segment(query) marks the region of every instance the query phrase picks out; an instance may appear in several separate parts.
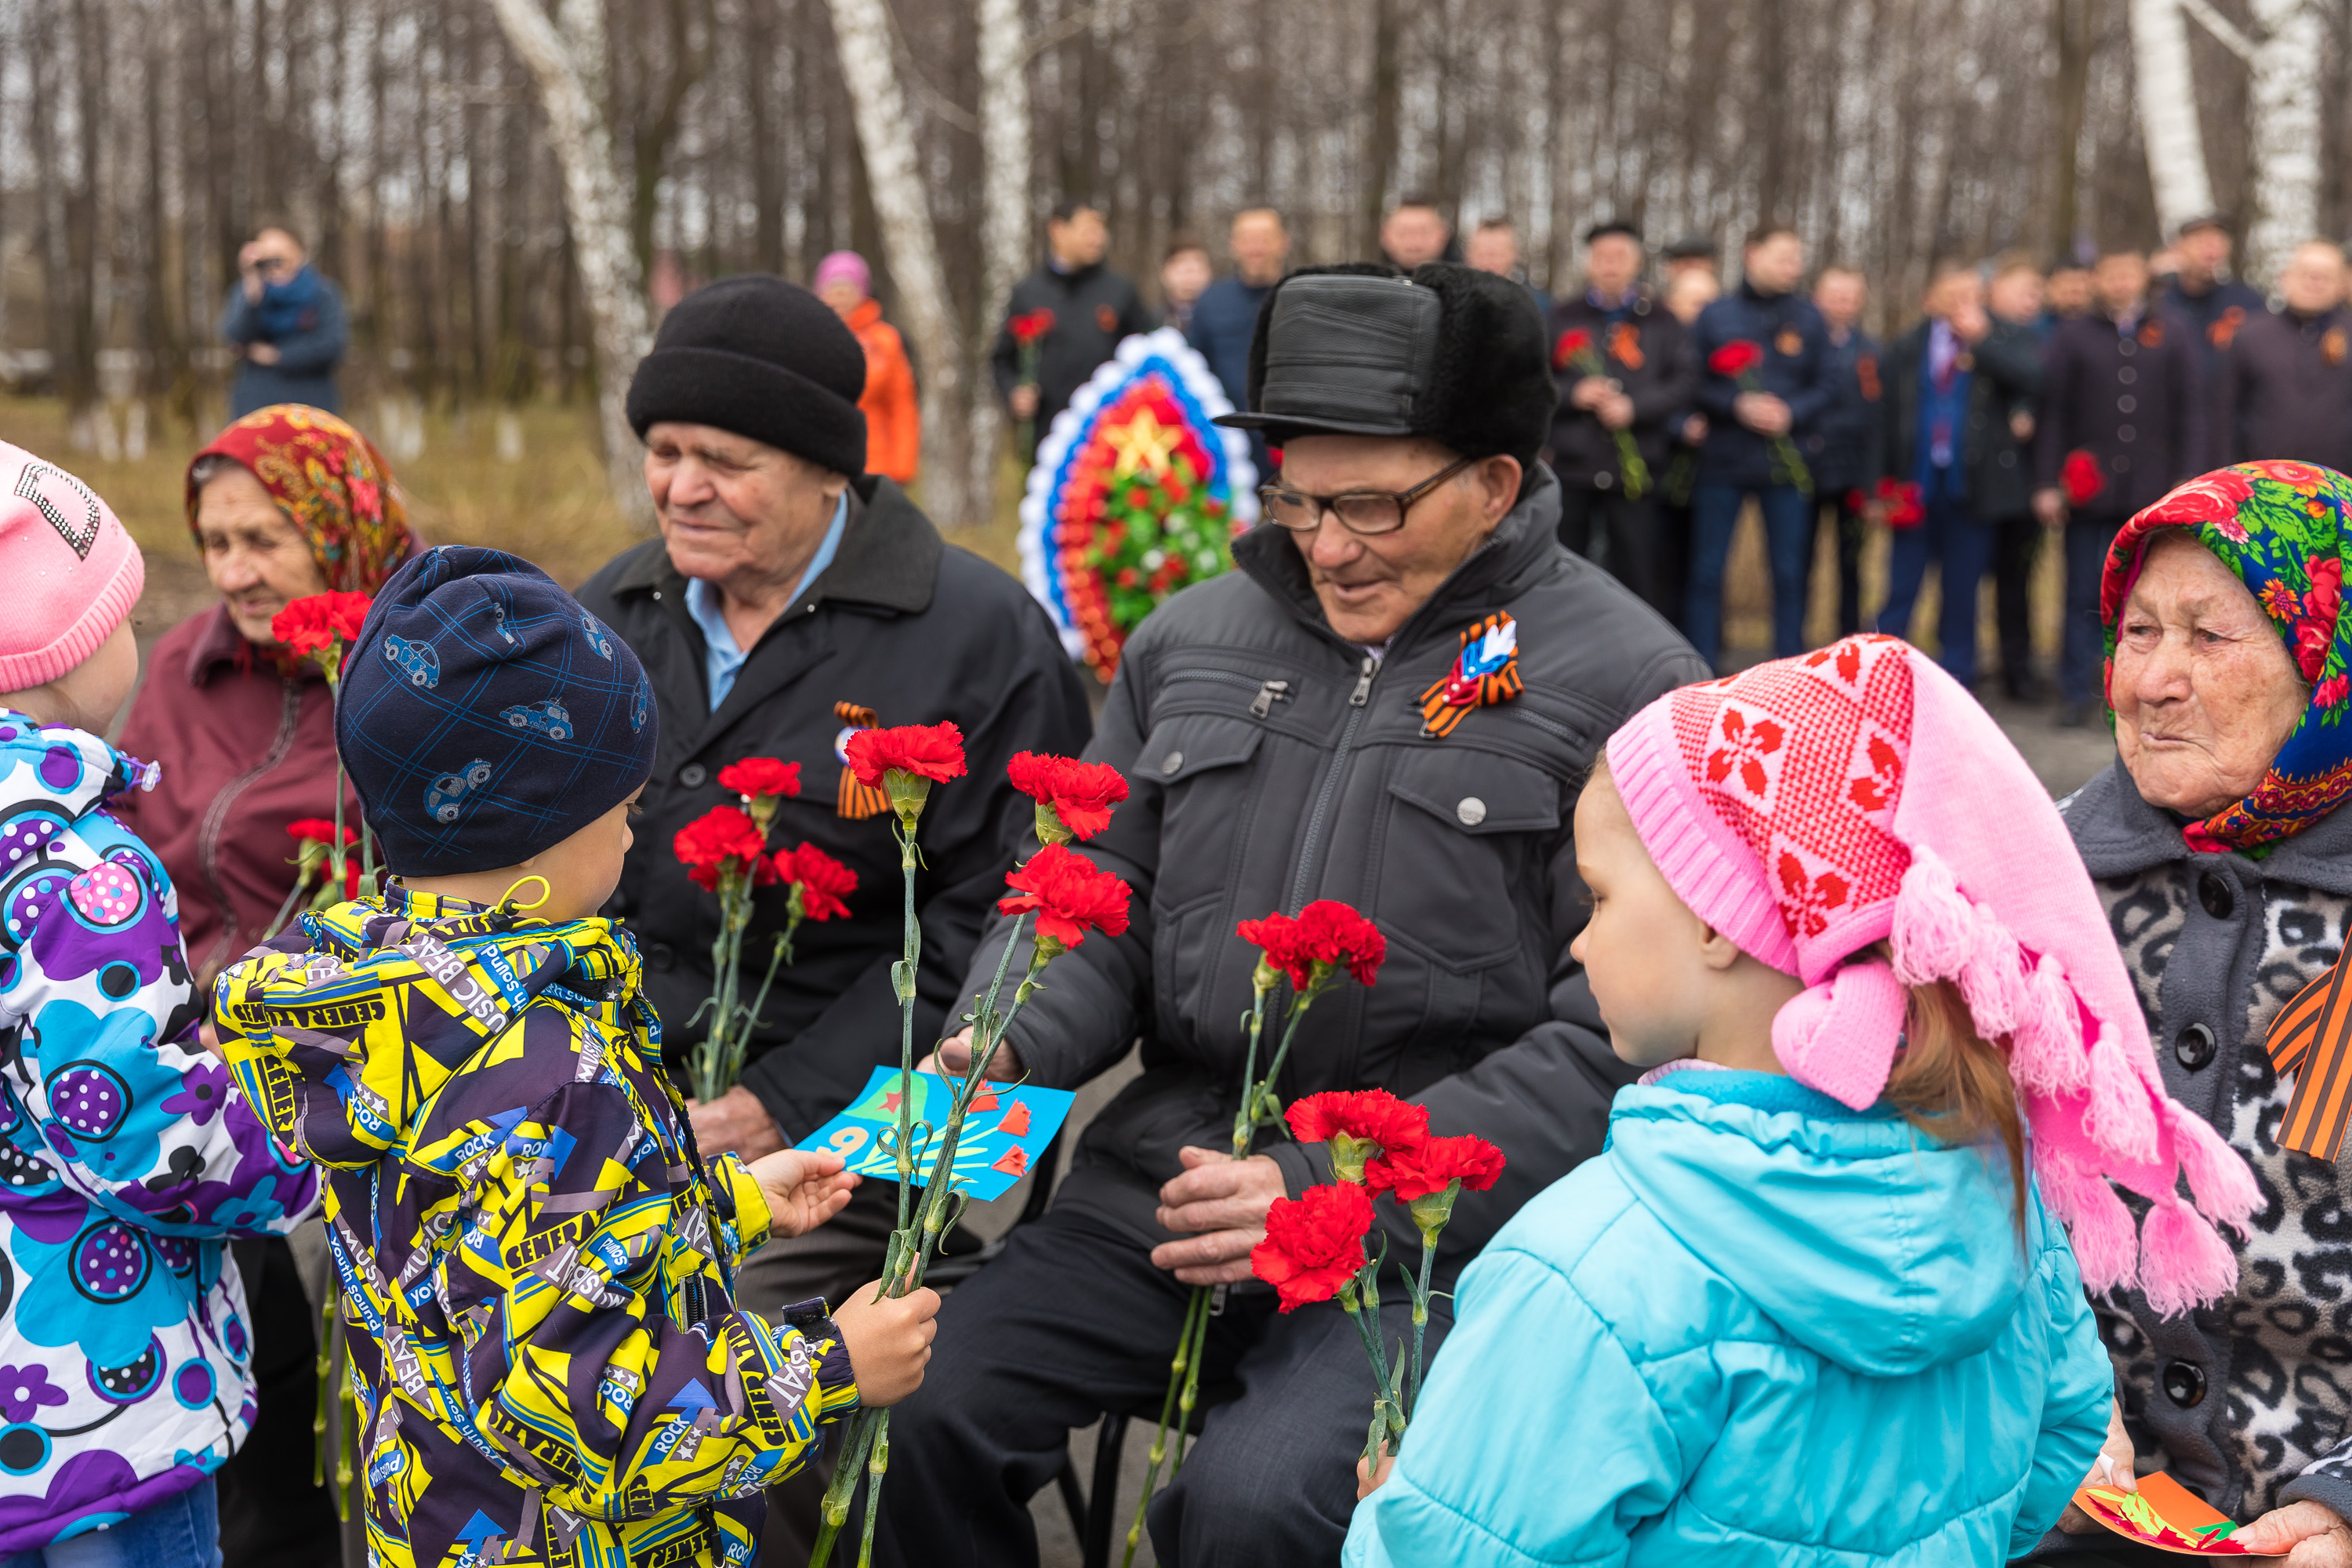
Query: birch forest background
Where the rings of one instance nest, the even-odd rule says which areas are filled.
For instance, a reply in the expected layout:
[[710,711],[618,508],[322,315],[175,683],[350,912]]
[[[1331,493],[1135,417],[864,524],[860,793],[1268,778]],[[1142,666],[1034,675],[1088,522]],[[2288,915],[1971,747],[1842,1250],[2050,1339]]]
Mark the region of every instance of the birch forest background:
[[2237,220],[2253,278],[2294,238],[2347,232],[2352,61],[2346,0],[0,0],[0,378],[62,399],[75,448],[184,447],[219,419],[228,362],[213,331],[239,246],[265,220],[289,223],[351,301],[354,350],[341,374],[347,403],[399,463],[407,419],[497,419],[562,407],[611,458],[616,496],[636,461],[618,426],[618,394],[662,307],[699,280],[751,268],[802,278],[827,249],[859,249],[918,359],[926,407],[923,499],[947,525],[982,515],[1002,435],[978,366],[1006,288],[1039,254],[1045,209],[1063,193],[1091,196],[1111,218],[1114,263],[1147,288],[1172,233],[1203,233],[1222,260],[1223,224],[1239,206],[1271,203],[1290,218],[1299,262],[1369,256],[1380,212],[1405,193],[1432,195],[1463,229],[1491,215],[1516,220],[1533,282],[1570,278],[1585,225],[1629,216],[1656,242],[1696,229],[1729,241],[1765,216],[1795,222],[1821,260],[1856,265],[1874,281],[1878,325],[1906,318],[1933,259],[2026,248],[2045,263],[2099,244],[2154,244],[2163,222],[2215,207]]

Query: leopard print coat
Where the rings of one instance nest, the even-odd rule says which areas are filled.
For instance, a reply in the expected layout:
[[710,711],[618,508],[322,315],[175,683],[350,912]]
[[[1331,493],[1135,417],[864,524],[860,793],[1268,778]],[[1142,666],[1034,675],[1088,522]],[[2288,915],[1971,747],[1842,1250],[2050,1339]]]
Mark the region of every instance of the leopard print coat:
[[2269,1022],[2290,998],[2337,961],[2352,914],[2352,813],[2336,812],[2262,859],[2189,852],[2171,817],[2143,801],[2118,763],[2061,805],[2137,990],[2169,1092],[2216,1126],[2253,1168],[2263,1199],[2244,1237],[2235,1241],[2241,1276],[2235,1294],[2180,1319],[2159,1320],[2137,1291],[2095,1303],[2143,1468],[2161,1466],[2241,1521],[2305,1497],[2352,1518],[2352,1187],[2343,1165],[2281,1150],[2274,1137],[2294,1084],[2275,1072],[2262,1045]]

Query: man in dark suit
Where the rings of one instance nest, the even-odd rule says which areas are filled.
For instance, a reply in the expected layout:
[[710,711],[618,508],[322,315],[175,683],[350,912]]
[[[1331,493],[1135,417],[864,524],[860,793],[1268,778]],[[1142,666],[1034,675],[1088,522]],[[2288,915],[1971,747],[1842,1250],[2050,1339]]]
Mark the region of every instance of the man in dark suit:
[[[1669,458],[1669,423],[1677,423],[1691,406],[1697,374],[1682,325],[1640,284],[1644,257],[1638,232],[1625,223],[1599,224],[1586,235],[1585,289],[1553,303],[1547,326],[1560,402],[1550,428],[1549,453],[1562,490],[1559,537],[1568,549],[1591,557],[1598,536],[1603,563],[1613,574],[1671,619],[1677,606],[1663,599],[1659,587],[1655,492]],[[1643,466],[1630,484],[1618,438],[1630,431]]]
[[1826,267],[1816,279],[1813,300],[1827,326],[1832,398],[1803,449],[1812,475],[1818,532],[1826,530],[1833,539],[1839,582],[1836,631],[1841,637],[1859,631],[1861,621],[1861,557],[1869,522],[1879,510],[1871,496],[1882,466],[1883,416],[1883,352],[1879,342],[1858,324],[1867,300],[1867,285],[1860,273],[1847,267]]
[[2061,326],[2050,341],[2035,456],[2034,511],[2045,527],[2065,531],[2065,616],[2060,675],[2063,725],[2089,723],[2103,656],[2098,593],[2105,553],[2121,522],[2196,471],[2204,450],[2203,393],[2196,360],[2199,351],[2181,318],[2148,308],[2148,264],[2137,250],[2103,254],[2094,270],[2097,309]]
[[2233,242],[2226,219],[2218,215],[2201,215],[2182,224],[2171,250],[2177,268],[2158,292],[2158,309],[2178,316],[2193,328],[2198,340],[2196,360],[2201,382],[2206,435],[2213,448],[2195,454],[2191,467],[2199,470],[2218,465],[2224,437],[2222,401],[2226,359],[2239,330],[2267,313],[2267,302],[2261,291],[2228,276]]
[[[1128,335],[1151,331],[1158,323],[1128,279],[1106,267],[1108,233],[1102,213],[1091,201],[1066,197],[1055,205],[1047,225],[1048,254],[1045,264],[1013,288],[991,357],[995,386],[1014,419],[1034,421],[1033,431],[1041,437],[1056,416]],[[1026,361],[1012,323],[1045,311],[1047,323],[1031,361]]]
[[2279,276],[2284,309],[2256,316],[2242,327],[2224,359],[2219,429],[2212,444],[2216,464],[2283,458],[2352,471],[2352,313],[2343,309],[2345,260],[2339,247],[2315,239],[2298,247]]
[[1987,315],[1979,278],[1972,269],[1953,267],[1937,276],[1923,304],[1927,317],[1897,341],[1888,357],[1886,477],[1900,486],[1918,486],[1919,514],[1895,531],[1888,603],[1878,616],[1878,630],[1908,637],[1915,602],[1929,559],[1940,559],[1942,608],[1938,630],[1938,662],[1965,686],[1976,676],[1979,586],[1998,538],[1993,524],[2007,506],[2024,506],[2025,482],[2017,467],[2010,416],[2039,393],[2042,373],[2038,346],[2031,331]]

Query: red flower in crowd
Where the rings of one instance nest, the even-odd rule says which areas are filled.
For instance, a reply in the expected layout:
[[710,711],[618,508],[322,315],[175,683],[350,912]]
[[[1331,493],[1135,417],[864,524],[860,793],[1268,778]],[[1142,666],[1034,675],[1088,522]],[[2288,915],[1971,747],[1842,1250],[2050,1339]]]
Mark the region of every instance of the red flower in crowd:
[[1007,914],[1035,913],[1037,935],[1066,950],[1080,945],[1089,930],[1118,937],[1128,928],[1130,894],[1128,885],[1063,846],[1048,844],[1006,879],[1015,892],[1000,900],[998,909]]
[[1567,369],[1579,358],[1590,353],[1592,347],[1591,333],[1581,328],[1566,331],[1561,333],[1556,342],[1553,353],[1553,363],[1556,369]]
[[[331,819],[317,818],[313,819],[299,819],[287,825],[288,835],[299,842],[312,842],[330,847],[335,844],[337,837],[336,826]],[[341,840],[345,845],[356,844],[359,835],[352,827],[346,826],[341,830]]]
[[755,884],[765,884],[774,879],[774,868],[767,858],[763,835],[746,813],[733,805],[715,807],[676,833],[673,848],[678,859],[688,867],[693,881],[707,890],[716,890],[723,875],[751,868]]
[[2098,459],[2086,450],[2077,449],[2067,454],[2062,465],[2061,484],[2070,506],[2081,507],[2100,494],[2105,488],[2104,474]]
[[1265,1218],[1265,1239],[1251,1250],[1254,1275],[1276,1287],[1285,1314],[1300,1306],[1330,1300],[1355,1279],[1365,1264],[1363,1243],[1373,1221],[1372,1202],[1361,1187],[1346,1183],[1311,1187],[1297,1200],[1276,1199]]
[[367,594],[331,591],[292,600],[272,617],[272,636],[283,646],[296,654],[311,655],[356,640],[362,627],[373,599]]
[[1052,811],[1063,827],[1076,838],[1087,840],[1108,826],[1113,806],[1128,799],[1129,786],[1116,767],[1055,755],[1023,752],[1012,757],[1007,774],[1014,788]]
[[1264,963],[1288,975],[1295,989],[1305,990],[1311,977],[1311,962],[1303,950],[1298,922],[1291,917],[1276,911],[1260,920],[1239,921],[1236,930],[1241,939],[1262,949]]
[[1884,478],[1879,481],[1877,498],[1885,509],[1885,521],[1890,528],[1906,529],[1916,526],[1925,521],[1926,513],[1921,486],[1915,482],[1901,482]]
[[1424,1107],[1402,1100],[1381,1089],[1354,1091],[1328,1091],[1311,1095],[1292,1103],[1285,1115],[1295,1136],[1302,1142],[1325,1142],[1340,1134],[1386,1148],[1402,1148],[1423,1140],[1427,1136],[1428,1114]]
[[856,889],[858,879],[854,870],[811,844],[803,843],[796,849],[779,850],[772,859],[773,873],[779,881],[800,885],[803,915],[806,920],[821,921],[849,914],[845,898]]
[[1387,1148],[1365,1165],[1365,1184],[1371,1192],[1390,1191],[1404,1203],[1444,1193],[1454,1180],[1472,1192],[1492,1188],[1506,1164],[1503,1154],[1494,1144],[1475,1136],[1428,1137],[1408,1144]]
[[749,757],[725,767],[717,775],[719,784],[745,797],[796,797],[801,792],[799,763],[788,763],[769,757]]
[[1009,321],[1008,329],[1015,342],[1024,346],[1036,342],[1052,330],[1056,320],[1051,309],[1041,309],[1013,316]]
[[1734,340],[1717,349],[1708,358],[1708,369],[1715,374],[1729,378],[1737,379],[1755,370],[1762,363],[1763,352],[1759,345],[1750,341]]
[[1298,914],[1299,941],[1307,956],[1318,963],[1344,964],[1360,984],[1372,985],[1385,956],[1385,940],[1371,921],[1341,901],[1324,900],[1307,904]]
[[933,782],[944,782],[964,774],[965,762],[961,731],[952,721],[931,725],[912,725],[860,730],[849,737],[844,751],[858,784],[873,788],[883,787],[886,773],[896,771]]

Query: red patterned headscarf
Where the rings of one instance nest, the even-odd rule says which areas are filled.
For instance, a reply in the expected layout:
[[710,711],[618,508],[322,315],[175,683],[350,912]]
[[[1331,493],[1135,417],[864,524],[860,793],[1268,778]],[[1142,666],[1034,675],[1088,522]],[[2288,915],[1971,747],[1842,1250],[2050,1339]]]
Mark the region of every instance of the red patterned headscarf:
[[227,458],[252,472],[305,538],[331,590],[373,594],[418,545],[388,469],[373,445],[342,419],[312,406],[283,404],[262,408],[230,424],[191,461],[186,487],[186,511],[192,533],[195,531],[200,488],[194,479],[196,465],[208,457]]

